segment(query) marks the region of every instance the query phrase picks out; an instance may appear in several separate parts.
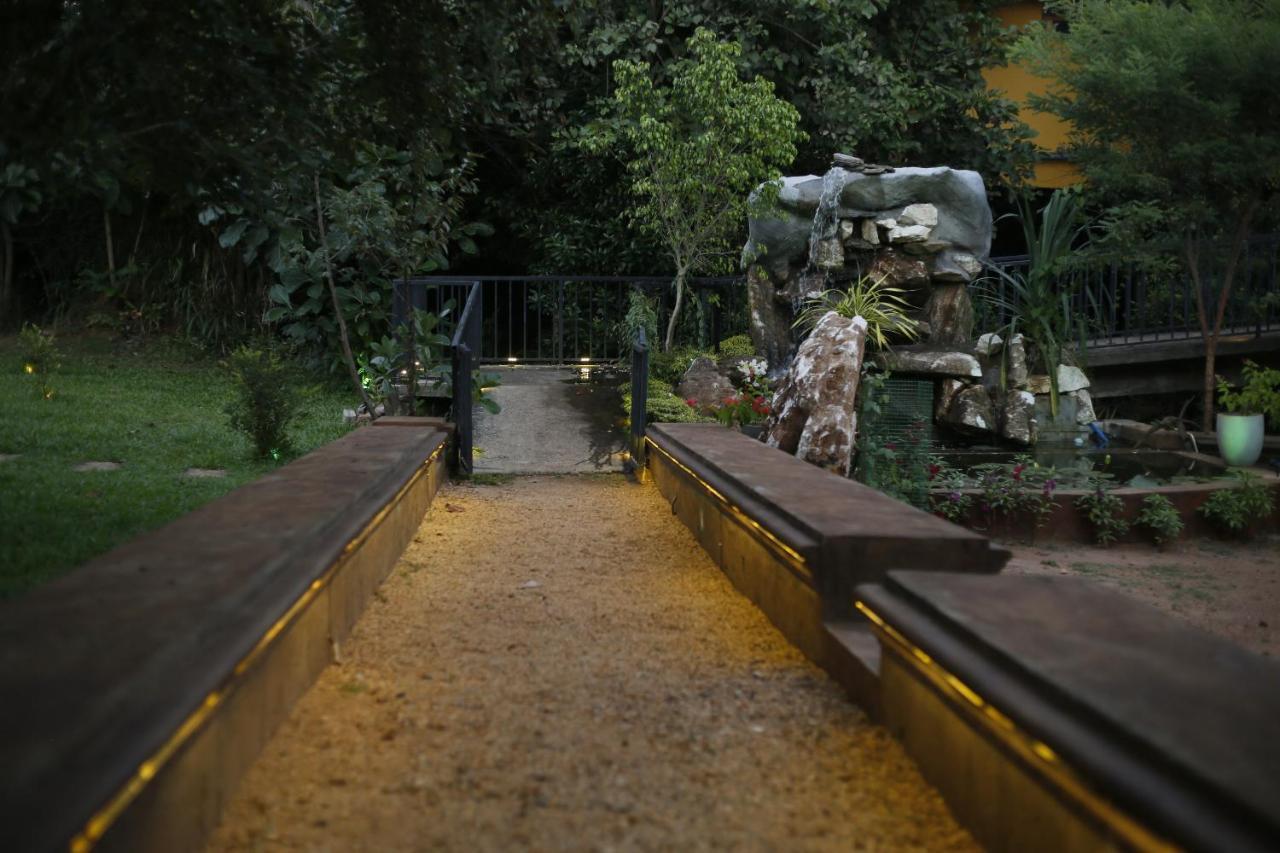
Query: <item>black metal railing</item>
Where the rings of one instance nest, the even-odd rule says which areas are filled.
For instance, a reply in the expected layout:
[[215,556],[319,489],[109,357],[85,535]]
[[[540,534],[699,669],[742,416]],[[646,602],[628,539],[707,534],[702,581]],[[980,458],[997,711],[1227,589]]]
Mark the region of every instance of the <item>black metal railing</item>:
[[649,364],[649,350],[644,330],[640,327],[632,347],[631,360],[630,455],[636,475],[640,477],[646,466],[646,456],[645,435],[647,424],[647,399]]
[[480,302],[481,290],[479,284],[475,283],[471,286],[458,318],[450,346],[451,351],[452,393],[451,408],[456,431],[454,445],[454,468],[458,473],[469,476],[473,471],[474,428],[473,423],[473,373],[476,365],[475,358],[481,347],[481,319]]
[[[433,311],[459,298],[454,289],[472,282],[480,284],[482,331],[480,346],[473,351],[479,363],[565,364],[610,362],[626,359],[631,345],[623,321],[628,312],[630,291],[637,290],[656,300],[660,328],[664,330],[674,302],[670,277],[608,276],[488,276],[472,278],[429,277],[412,279],[410,283],[431,285],[431,289],[415,287],[415,307]],[[676,337],[679,343],[715,348],[722,338],[748,331],[748,311],[745,278],[739,277],[702,277],[690,279]]]
[[[1195,285],[1185,273],[1151,269],[1141,263],[1116,263],[1068,272],[1061,281],[1061,291],[1068,296],[1070,311],[1085,319],[1087,346],[1091,348],[1192,338],[1201,336],[1195,297]],[[1259,334],[1280,329],[1280,235],[1270,235],[1250,240],[1239,263],[1223,323],[1224,332]],[[1017,293],[998,275],[987,275],[981,285],[992,298],[978,301],[978,328],[996,328],[1008,322],[1017,311]],[[1024,255],[991,259],[993,264],[1012,276],[1027,274],[1030,260]],[[1218,302],[1214,282],[1221,273],[1220,268],[1207,272],[1206,305],[1211,312]]]
[[[473,472],[474,438],[473,407],[474,394],[473,377],[482,343],[482,291],[479,281],[459,279],[414,278],[393,281],[392,322],[403,347],[412,399],[416,398],[418,381],[414,368],[416,347],[414,324],[410,322],[411,309],[421,309],[438,317],[435,331],[449,338],[445,354],[449,362],[450,398],[450,417],[456,427],[450,456],[450,466],[455,473],[469,475]],[[434,365],[423,365],[428,370]]]

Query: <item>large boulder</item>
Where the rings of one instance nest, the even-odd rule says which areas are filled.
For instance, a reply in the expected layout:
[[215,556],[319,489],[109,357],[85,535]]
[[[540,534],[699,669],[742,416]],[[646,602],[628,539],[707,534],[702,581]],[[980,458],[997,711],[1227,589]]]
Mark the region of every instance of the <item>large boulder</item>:
[[749,268],[747,276],[748,302],[750,314],[750,334],[755,350],[763,355],[771,366],[782,364],[792,348],[790,314],[788,308],[778,305],[779,293],[763,267],[754,265]]
[[1029,446],[1035,443],[1037,435],[1037,423],[1035,415],[1036,405],[1035,396],[1029,392],[1015,390],[1005,395],[1001,408],[1000,435],[1006,439],[1025,446]]
[[697,357],[691,364],[677,386],[677,393],[682,399],[695,401],[697,408],[703,408],[721,403],[726,397],[733,396],[736,392],[735,388],[714,360],[708,357]]
[[863,360],[867,328],[866,321],[860,317],[849,319],[829,311],[799,347],[790,369],[774,397],[771,415],[766,425],[767,443],[812,463],[847,476],[852,466],[857,421],[856,398]]
[[890,371],[925,376],[981,379],[984,373],[977,358],[965,352],[928,349],[916,349],[901,347],[880,355],[880,363]]
[[998,426],[993,411],[991,399],[986,389],[980,385],[970,385],[962,388],[955,394],[942,420],[960,432],[980,436],[994,432]]
[[917,307],[924,304],[929,289],[929,270],[924,261],[914,257],[903,255],[891,249],[877,252],[866,270],[866,275],[875,280],[882,281],[886,286],[898,288],[906,291],[905,298]]
[[1079,389],[1067,394],[1076,402],[1076,420],[1079,425],[1086,426],[1098,420],[1092,402],[1091,396],[1087,390]]
[[968,342],[972,336],[975,314],[971,298],[966,285],[962,284],[934,283],[931,288],[928,300],[925,306],[925,321],[930,327],[929,344],[959,344]]
[[1026,388],[1029,378],[1029,371],[1026,351],[1025,338],[1020,334],[1015,334],[1009,343],[1007,375],[1008,383],[1013,388]]

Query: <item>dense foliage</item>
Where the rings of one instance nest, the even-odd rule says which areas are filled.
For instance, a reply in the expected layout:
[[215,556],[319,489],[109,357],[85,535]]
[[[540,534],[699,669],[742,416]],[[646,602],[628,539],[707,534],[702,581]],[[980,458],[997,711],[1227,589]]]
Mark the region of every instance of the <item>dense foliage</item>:
[[[144,0],[56,3],[17,0],[0,11],[0,249],[0,325],[77,310],[83,319],[141,333],[167,327],[222,346],[255,332],[265,316],[331,359],[335,319],[325,295],[322,254],[336,265],[334,277],[357,352],[382,333],[388,276],[441,268],[476,250],[486,271],[673,272],[654,239],[627,226],[623,167],[585,152],[577,142],[615,91],[614,60],[649,63],[657,86],[667,86],[699,26],[743,48],[735,61],[740,77],[772,80],[777,95],[797,108],[807,140],[793,164],[797,171],[821,170],[835,148],[898,164],[945,163],[982,170],[991,186],[1023,169],[1029,149],[1007,103],[987,92],[979,71],[1001,57],[1003,41],[989,2],[870,0],[815,4],[806,0],[557,3],[421,2],[414,0],[217,0],[191,5]],[[319,225],[326,217],[334,238],[331,252],[320,252]]]
[[619,82],[604,127],[595,127],[583,144],[595,152],[611,152],[625,161],[634,204],[629,220],[661,245],[674,272],[675,301],[665,332],[663,351],[671,351],[683,301],[686,278],[697,273],[731,273],[740,254],[741,233],[749,212],[773,210],[783,168],[793,162],[802,135],[795,129],[799,117],[793,106],[775,96],[772,83],[760,77],[748,82],[739,79],[735,62],[741,51],[737,44],[718,42],[714,33],[701,27],[688,42],[691,56],[676,63],[671,86],[656,87],[651,65],[622,60],[613,64]]
[[1199,323],[1206,341],[1203,423],[1211,429],[1215,351],[1236,273],[1248,237],[1273,208],[1280,182],[1280,112],[1275,107],[1275,93],[1280,86],[1280,68],[1274,60],[1280,37],[1280,0],[1186,0],[1176,3],[1154,3],[1143,0],[1074,0],[1052,5],[1068,24],[1066,28],[1035,27],[1020,47],[1021,55],[1052,83],[1049,93],[1031,103],[1068,121],[1074,127],[1068,153],[1084,172],[1096,202],[1107,207],[1113,238],[1127,243],[1152,242],[1178,253],[1195,287]]

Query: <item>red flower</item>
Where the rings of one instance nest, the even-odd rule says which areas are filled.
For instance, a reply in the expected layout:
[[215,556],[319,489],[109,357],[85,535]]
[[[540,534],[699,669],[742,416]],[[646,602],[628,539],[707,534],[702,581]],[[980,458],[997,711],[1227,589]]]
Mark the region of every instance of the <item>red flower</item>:
[[928,467],[928,479],[931,480],[935,478],[941,470],[941,466],[934,464],[930,464]]
[[1022,473],[1026,466],[1019,463],[1012,471],[1012,478],[1016,481],[1020,481]]
[[684,401],[689,407],[693,408],[697,408],[698,403],[696,399],[691,397],[686,399]]

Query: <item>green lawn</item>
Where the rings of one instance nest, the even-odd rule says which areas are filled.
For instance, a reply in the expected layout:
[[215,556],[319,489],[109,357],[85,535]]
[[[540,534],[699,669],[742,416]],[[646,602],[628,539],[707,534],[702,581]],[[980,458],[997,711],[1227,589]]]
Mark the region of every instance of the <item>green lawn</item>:
[[[10,597],[56,576],[138,534],[157,527],[271,470],[276,463],[254,461],[248,439],[231,429],[223,409],[232,394],[230,381],[215,359],[163,342],[132,349],[98,338],[58,339],[64,358],[54,382],[55,398],[42,401],[23,369],[15,336],[0,337],[0,454],[21,454],[0,464],[0,597]],[[352,395],[321,384],[322,377],[298,376],[305,389],[305,412],[290,431],[300,454],[345,434],[341,410],[352,405]],[[71,467],[86,460],[123,462],[120,470],[78,473]],[[227,469],[225,479],[198,479],[182,476],[187,467]]]

